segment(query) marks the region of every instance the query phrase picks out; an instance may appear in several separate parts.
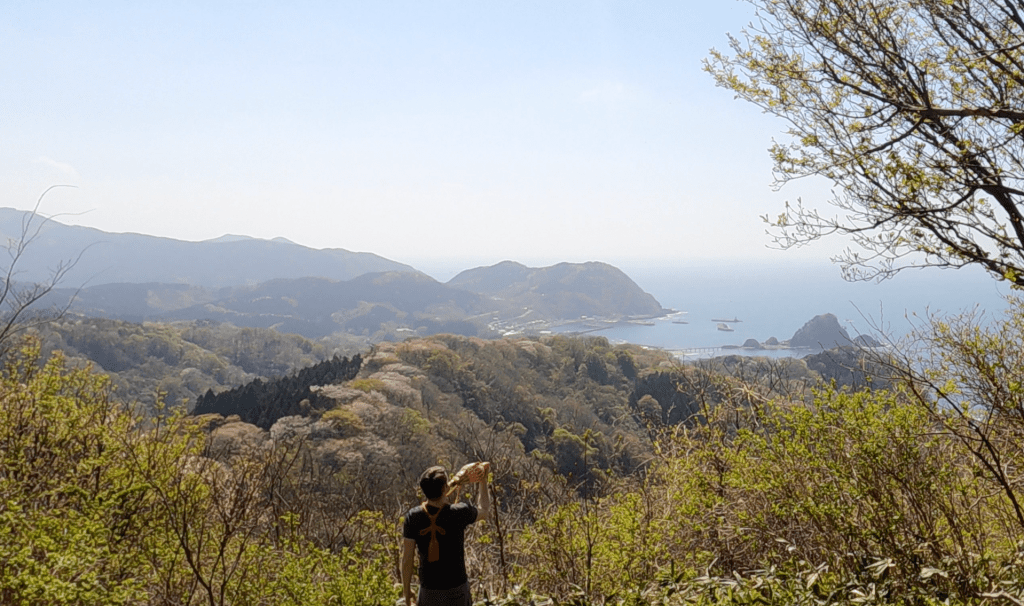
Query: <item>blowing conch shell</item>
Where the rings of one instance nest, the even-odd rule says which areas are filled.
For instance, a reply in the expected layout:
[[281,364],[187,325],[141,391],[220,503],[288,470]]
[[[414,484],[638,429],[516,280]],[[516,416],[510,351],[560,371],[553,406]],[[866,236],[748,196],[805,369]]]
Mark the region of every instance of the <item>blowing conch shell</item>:
[[473,462],[465,465],[453,476],[448,480],[449,495],[461,484],[479,481],[485,477],[489,470],[490,462]]

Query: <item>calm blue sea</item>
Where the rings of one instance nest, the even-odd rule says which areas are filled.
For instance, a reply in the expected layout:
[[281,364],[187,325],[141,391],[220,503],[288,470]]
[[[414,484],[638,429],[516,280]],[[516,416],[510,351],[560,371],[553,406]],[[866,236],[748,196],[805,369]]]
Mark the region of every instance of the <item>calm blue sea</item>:
[[[687,313],[673,318],[656,320],[654,326],[623,325],[593,333],[615,342],[628,342],[678,351],[741,344],[750,337],[764,343],[770,336],[785,341],[815,315],[833,313],[852,336],[859,334],[902,336],[924,323],[929,314],[948,314],[974,310],[985,313],[987,317],[998,316],[1006,307],[1005,296],[1010,290],[980,271],[931,269],[906,272],[881,283],[847,282],[842,279],[838,267],[748,265],[720,263],[698,267],[620,267],[642,288],[653,295],[663,306]],[[763,351],[726,351],[691,353],[696,357],[727,354],[766,355]],[[714,319],[740,319],[729,324],[735,332],[720,332]],[[783,356],[803,355],[788,351],[778,351],[767,355]],[[686,320],[688,324],[675,324],[671,320]]]

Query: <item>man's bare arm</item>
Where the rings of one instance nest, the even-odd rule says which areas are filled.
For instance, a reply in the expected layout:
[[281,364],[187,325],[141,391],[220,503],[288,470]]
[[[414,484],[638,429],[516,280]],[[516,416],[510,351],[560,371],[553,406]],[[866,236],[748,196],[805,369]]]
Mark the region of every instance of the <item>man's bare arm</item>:
[[478,512],[477,520],[489,520],[490,516],[491,502],[488,483],[490,463],[485,463],[480,477],[478,481],[479,487],[477,508]]
[[405,538],[402,547],[402,563],[401,568],[403,592],[406,606],[410,606],[415,602],[415,598],[412,593],[411,588],[411,581],[414,565],[414,557],[416,550],[416,544],[414,540]]

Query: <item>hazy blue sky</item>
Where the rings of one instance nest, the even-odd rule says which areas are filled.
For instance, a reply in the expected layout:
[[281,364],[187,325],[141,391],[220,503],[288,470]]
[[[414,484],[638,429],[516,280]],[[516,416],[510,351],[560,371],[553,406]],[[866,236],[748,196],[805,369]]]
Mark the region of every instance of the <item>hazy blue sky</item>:
[[199,241],[230,233],[269,238],[280,236],[311,247],[368,251],[411,264],[488,264],[511,258],[532,264],[595,260],[633,266],[642,263],[685,265],[713,258],[826,259],[837,247],[822,245],[785,253],[768,250],[760,215],[778,213],[788,198],[823,203],[828,187],[807,182],[773,193],[767,147],[786,125],[716,88],[700,64],[711,46],[722,48],[754,16],[749,4],[735,0],[640,2],[166,2],[26,2],[7,0],[0,35],[0,205],[28,208],[51,183],[73,183],[78,189],[57,191],[42,205],[45,213],[81,213],[62,222]]

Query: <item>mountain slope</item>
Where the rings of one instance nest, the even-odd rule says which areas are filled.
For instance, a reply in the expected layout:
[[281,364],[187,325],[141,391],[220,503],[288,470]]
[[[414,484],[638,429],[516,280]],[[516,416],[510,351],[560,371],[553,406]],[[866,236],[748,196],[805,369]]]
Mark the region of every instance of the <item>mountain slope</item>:
[[[19,280],[38,281],[47,278],[51,269],[63,261],[82,256],[63,283],[67,285],[122,283],[174,283],[210,287],[232,286],[259,283],[278,278],[313,276],[346,281],[365,273],[389,271],[417,271],[412,267],[369,253],[358,253],[338,248],[318,250],[292,243],[284,239],[264,240],[240,236],[228,236],[201,242],[192,242],[132,233],[110,233],[92,228],[65,225],[55,220],[48,220],[19,264]],[[10,208],[0,208],[0,237],[19,238],[23,220],[31,213]]]
[[513,306],[530,308],[544,317],[566,319],[577,318],[584,315],[614,318],[634,316],[655,316],[666,312],[653,296],[645,292],[622,271],[608,264],[598,262],[576,263],[564,263],[542,268],[530,268],[515,262],[506,261],[495,265],[463,271],[449,281],[447,285],[503,300]]
[[448,286],[418,272],[387,272],[362,275],[349,281],[337,281],[320,278],[276,279],[253,286],[212,288],[175,284],[107,284],[80,289],[57,289],[41,301],[40,307],[64,307],[72,300],[70,311],[88,316],[135,321],[210,320],[257,328],[274,328],[282,332],[317,338],[337,333],[347,333],[377,338],[405,338],[409,333],[430,334],[441,332],[485,336],[490,334],[484,321],[505,309],[504,304],[483,296]]

